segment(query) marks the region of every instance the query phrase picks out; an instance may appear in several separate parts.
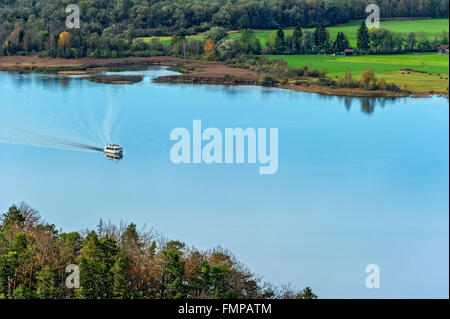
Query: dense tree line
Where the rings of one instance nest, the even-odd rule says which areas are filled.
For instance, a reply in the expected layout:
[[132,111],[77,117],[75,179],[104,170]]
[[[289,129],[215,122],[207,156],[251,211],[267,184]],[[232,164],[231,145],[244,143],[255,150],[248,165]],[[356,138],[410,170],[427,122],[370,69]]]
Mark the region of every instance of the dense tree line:
[[[370,53],[376,54],[418,52],[423,52],[436,51],[439,46],[449,43],[448,33],[444,30],[440,36],[430,40],[425,34],[410,32],[406,34],[392,32],[383,28],[374,28],[369,30],[363,20],[357,32],[357,46],[354,48],[357,53],[365,54]],[[267,39],[266,48],[262,49],[262,53],[271,54],[343,54],[346,49],[352,49],[345,34],[340,31],[333,40],[326,28],[320,25],[312,30],[303,30],[297,27],[294,31],[292,35],[286,36],[282,29],[272,32]]]
[[400,33],[395,33],[382,28],[368,30],[365,23],[361,23],[357,33],[357,48],[360,53],[389,53],[412,52],[417,51],[421,52],[436,51],[438,47],[449,43],[448,33],[444,30],[439,37],[435,37],[433,40],[429,40],[424,34],[417,34],[413,32],[410,32],[405,35]]
[[253,30],[249,29],[241,30],[239,38],[231,38],[223,27],[214,27],[204,33],[205,41],[190,39],[185,36],[174,35],[171,44],[164,48],[155,38],[149,45],[140,40],[135,41],[135,46],[139,43],[140,50],[160,50],[160,54],[171,55],[187,58],[195,58],[201,56],[211,59],[227,61],[239,55],[280,54],[344,54],[346,49],[354,49],[355,54],[403,53],[436,51],[439,46],[448,43],[448,33],[444,30],[441,35],[431,40],[422,34],[416,34],[412,32],[407,34],[395,33],[383,28],[373,29],[368,29],[363,21],[358,29],[356,47],[352,48],[345,34],[339,31],[335,38],[331,39],[328,29],[321,25],[311,30],[296,27],[291,34],[286,35],[282,28],[270,33],[267,39],[265,48],[261,45]]
[[[100,222],[96,231],[73,232],[67,233],[57,230],[54,225],[43,222],[37,211],[24,204],[11,206],[7,212],[2,215],[0,225],[0,298],[87,298],[91,299],[106,298],[317,298],[308,286],[305,290],[296,291],[288,287],[276,288],[269,284],[262,284],[260,280],[240,263],[228,252],[220,248],[206,251],[189,248],[182,242],[168,240],[154,232],[138,231],[134,223],[118,227]],[[80,272],[80,287],[76,289],[66,288],[66,266],[70,264],[78,265]]]
[[[367,0],[211,0],[193,0],[189,1],[177,0],[84,0],[80,1],[64,0],[59,1],[49,0],[0,0],[0,36],[1,54],[31,54],[40,52],[45,56],[64,56],[68,57],[101,56],[107,51],[118,56],[132,55],[141,50],[132,46],[132,40],[137,36],[184,34],[192,34],[205,31],[215,26],[219,26],[229,29],[272,29],[288,27],[313,27],[321,25],[326,26],[366,17],[365,9],[367,4],[375,2],[380,6],[382,18],[397,17],[448,17],[449,0],[405,0],[399,1],[383,0],[379,1]],[[69,30],[64,26],[67,15],[65,11],[66,5],[76,2],[81,9],[81,28]],[[61,34],[66,31],[70,31],[70,37],[60,39]]]
[[368,4],[374,3],[380,6],[380,13],[383,18],[398,17],[439,17],[448,16],[449,0],[401,0],[397,1],[387,0],[317,0],[313,1],[303,0],[192,0],[84,0],[80,1],[64,0],[60,1],[46,0],[1,0],[1,19],[12,23],[21,19],[27,21],[30,16],[41,18],[50,23],[59,24],[63,23],[66,15],[64,11],[66,5],[70,3],[79,3],[82,13],[82,23],[89,24],[92,30],[104,29],[120,23],[131,24],[137,29],[175,28],[176,29],[197,27],[207,29],[213,26],[221,26],[232,29],[255,28],[266,29],[299,25],[303,27],[319,24],[328,25],[345,22],[354,19],[361,19],[367,16],[365,9]]

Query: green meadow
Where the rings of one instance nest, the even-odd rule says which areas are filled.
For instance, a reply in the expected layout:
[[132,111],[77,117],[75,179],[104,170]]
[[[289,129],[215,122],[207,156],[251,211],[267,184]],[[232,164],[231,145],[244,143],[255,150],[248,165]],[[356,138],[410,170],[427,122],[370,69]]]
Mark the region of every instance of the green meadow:
[[[384,28],[392,32],[406,34],[413,31],[419,38],[423,36],[431,40],[435,37],[439,37],[443,31],[449,32],[449,19],[426,19],[424,20],[409,20],[401,21],[397,20],[383,21],[380,22],[380,27]],[[361,22],[353,21],[343,25],[329,28],[331,39],[335,39],[338,32],[343,32],[349,40],[351,46],[356,46],[357,37],[357,30]]]
[[[405,35],[410,32],[414,32],[419,37],[425,37],[431,40],[435,37],[439,37],[443,31],[449,32],[449,19],[425,19],[421,20],[395,20],[381,21],[379,26],[393,32],[405,34]],[[329,29],[331,39],[335,39],[338,32],[343,32],[347,37],[351,46],[356,46],[357,34],[357,30],[360,24],[360,21],[352,21],[343,25],[339,25],[327,28]],[[265,46],[266,41],[270,33],[275,32],[272,30],[263,30],[259,31],[256,31],[256,35],[259,39],[262,45]],[[230,37],[238,39],[241,33],[237,32],[230,34]],[[293,32],[293,29],[285,29],[285,34],[290,36]]]
[[[385,28],[393,32],[406,34],[413,31],[419,37],[425,37],[431,40],[435,37],[439,37],[444,30],[449,32],[449,18],[445,19],[433,19],[411,20],[389,20],[380,22],[380,27]],[[357,21],[352,21],[345,24],[327,28],[329,29],[331,39],[335,38],[338,32],[343,32],[349,40],[351,46],[356,46],[356,39],[357,29],[360,23]],[[256,30],[255,32],[262,45],[265,46],[266,41],[270,33],[274,32],[274,30]],[[158,37],[163,45],[167,45],[170,44],[171,37]],[[230,32],[230,38],[239,39],[241,33],[237,32]],[[188,39],[197,39],[202,40],[203,38],[202,34],[189,36]],[[291,29],[284,30],[286,35],[292,34],[293,30]],[[151,37],[147,37],[143,40],[149,41]]]
[[[145,42],[149,43],[151,40],[151,39],[155,38],[159,39],[160,42],[164,47],[169,45],[171,42],[171,36],[162,36],[160,37],[140,37],[141,40],[142,38]],[[192,35],[185,37],[192,40],[204,40],[203,35],[204,34],[199,34],[195,35]]]
[[[449,60],[447,55],[440,55],[436,53],[423,53],[421,54],[376,55],[356,56],[309,55],[272,55],[267,57],[274,59],[284,59],[290,66],[300,67],[305,65],[309,65],[314,68],[323,69],[327,70],[327,75],[334,77],[338,76],[343,77],[348,68],[352,73],[353,77],[357,79],[363,70],[372,69],[378,78],[383,78],[389,82],[394,82],[402,87],[406,86],[412,91],[417,91],[432,90],[438,92],[445,92],[449,84],[448,80],[449,68]],[[408,69],[413,71],[401,71]]]

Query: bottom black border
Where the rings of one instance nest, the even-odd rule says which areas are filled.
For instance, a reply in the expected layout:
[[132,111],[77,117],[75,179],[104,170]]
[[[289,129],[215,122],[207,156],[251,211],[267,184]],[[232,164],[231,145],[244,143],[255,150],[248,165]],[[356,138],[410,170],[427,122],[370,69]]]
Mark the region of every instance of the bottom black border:
[[[323,313],[338,315],[379,316],[385,317],[393,314],[393,312],[403,315],[411,314],[418,315],[422,313],[429,316],[439,311],[441,307],[448,307],[449,299],[414,299],[378,299],[374,300],[358,299],[348,299],[286,300],[196,300],[188,300],[0,300],[0,309],[4,309],[10,306],[21,312],[26,311],[35,312],[39,309],[47,312],[54,307],[61,307],[70,313],[72,310],[82,316],[88,316],[94,312],[99,311],[103,313],[124,310],[133,313],[138,310],[141,316],[148,318],[226,318],[230,319],[237,318],[299,318],[307,314],[312,314],[316,316]],[[196,313],[184,313],[187,311],[196,311]],[[207,309],[212,309],[208,316]],[[83,310],[84,306],[88,309]]]

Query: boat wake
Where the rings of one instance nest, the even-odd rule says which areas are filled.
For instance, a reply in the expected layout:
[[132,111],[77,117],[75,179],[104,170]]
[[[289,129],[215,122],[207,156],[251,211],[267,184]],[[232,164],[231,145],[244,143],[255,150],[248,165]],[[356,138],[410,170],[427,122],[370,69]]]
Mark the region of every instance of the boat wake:
[[98,135],[103,144],[107,144],[112,142],[112,133],[117,123],[118,117],[119,117],[120,105],[118,105],[113,96],[110,99],[107,107],[105,113],[101,127],[101,130]]
[[84,143],[56,137],[50,135],[38,133],[20,128],[14,127],[4,124],[0,124],[0,142],[10,143],[15,144],[21,144],[35,146],[65,149],[99,152],[103,152],[103,148],[88,144]]

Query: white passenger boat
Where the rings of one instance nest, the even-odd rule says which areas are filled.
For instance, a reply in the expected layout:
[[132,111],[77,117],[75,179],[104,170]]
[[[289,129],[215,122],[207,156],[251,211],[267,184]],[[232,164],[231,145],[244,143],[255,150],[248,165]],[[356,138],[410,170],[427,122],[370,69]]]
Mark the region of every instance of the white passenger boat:
[[107,158],[111,160],[119,160],[123,158],[123,148],[116,144],[108,144],[103,150],[104,153],[106,157]]

